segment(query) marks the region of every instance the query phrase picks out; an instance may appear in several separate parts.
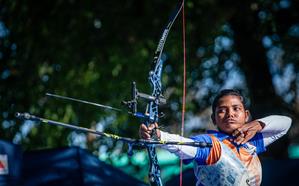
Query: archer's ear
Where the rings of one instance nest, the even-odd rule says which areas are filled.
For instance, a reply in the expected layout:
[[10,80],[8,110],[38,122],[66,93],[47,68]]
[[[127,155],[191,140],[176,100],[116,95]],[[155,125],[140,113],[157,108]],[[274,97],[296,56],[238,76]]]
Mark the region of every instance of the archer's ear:
[[215,118],[215,114],[213,113],[212,112],[211,116],[210,116],[212,121],[214,125],[216,125]]
[[245,110],[246,118],[246,123],[250,122],[252,119],[251,114],[249,110]]

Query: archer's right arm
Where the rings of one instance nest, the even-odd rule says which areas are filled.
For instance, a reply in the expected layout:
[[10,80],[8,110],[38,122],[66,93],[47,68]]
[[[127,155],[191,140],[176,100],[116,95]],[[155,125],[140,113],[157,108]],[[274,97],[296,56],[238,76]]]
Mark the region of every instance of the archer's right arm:
[[265,125],[263,129],[261,131],[262,134],[264,139],[264,145],[265,147],[269,145],[286,134],[290,127],[292,122],[292,120],[290,117],[278,115],[273,115],[259,119],[257,120]]

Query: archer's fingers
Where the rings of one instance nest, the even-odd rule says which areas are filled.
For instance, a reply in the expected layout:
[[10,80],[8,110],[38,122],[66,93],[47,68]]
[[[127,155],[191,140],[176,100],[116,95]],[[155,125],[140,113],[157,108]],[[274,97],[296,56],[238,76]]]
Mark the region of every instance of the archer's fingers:
[[240,144],[244,144],[248,142],[255,134],[256,133],[248,132],[240,143]]
[[152,129],[158,128],[158,124],[156,123],[152,123],[154,124],[150,124],[148,127],[149,130],[154,130]]
[[244,133],[242,129],[241,128],[237,128],[239,129],[234,130],[232,134],[233,137],[238,138],[240,136],[244,135]]
[[139,136],[144,139],[150,139],[150,134],[151,130],[149,130],[147,126],[143,124],[141,124],[139,130]]
[[151,138],[150,134],[146,133],[141,133],[139,134],[142,139],[150,139]]
[[235,143],[239,144],[244,140],[245,136],[245,134],[244,133],[240,131],[238,134],[238,135],[234,141]]
[[148,131],[149,130],[147,126],[145,124],[141,124],[139,130],[142,131]]

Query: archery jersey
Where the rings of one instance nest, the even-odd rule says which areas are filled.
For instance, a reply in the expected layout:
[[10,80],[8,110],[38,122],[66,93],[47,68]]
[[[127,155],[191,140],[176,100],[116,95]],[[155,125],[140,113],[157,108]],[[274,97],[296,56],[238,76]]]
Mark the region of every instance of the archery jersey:
[[[231,137],[222,133],[215,131],[209,131],[209,135],[200,135],[193,138],[196,141],[205,141],[213,144],[213,148],[209,148],[208,154],[199,152],[193,160],[198,163],[194,164],[194,168],[195,174],[202,185],[233,185],[237,186],[242,185],[259,185],[261,181],[261,165],[258,157],[256,152],[263,152],[264,150],[263,141],[260,134],[256,135],[250,142],[243,145],[238,145],[233,142]],[[185,160],[186,164],[191,160]]]
[[261,164],[257,155],[265,151],[267,146],[285,134],[288,130],[291,124],[291,119],[285,116],[274,115],[265,118],[257,120],[265,124],[265,126],[261,132],[256,134],[250,141],[242,145],[238,145],[233,142],[233,137],[224,133],[216,131],[208,131],[208,134],[199,135],[189,138],[185,138],[177,135],[166,133],[161,131],[161,140],[176,141],[182,141],[187,142],[196,141],[212,143],[212,147],[198,148],[189,146],[167,145],[162,147],[177,155],[187,163],[194,161],[194,172],[197,178],[197,185],[233,185],[237,186],[242,185],[260,185],[262,177]]

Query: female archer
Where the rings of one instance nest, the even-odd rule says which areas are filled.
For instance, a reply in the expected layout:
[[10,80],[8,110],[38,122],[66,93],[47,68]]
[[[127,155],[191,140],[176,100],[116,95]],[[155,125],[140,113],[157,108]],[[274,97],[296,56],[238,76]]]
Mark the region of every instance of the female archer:
[[163,145],[162,148],[174,153],[187,163],[194,161],[194,172],[197,179],[197,185],[234,185],[232,186],[248,185],[252,186],[261,184],[262,175],[261,166],[258,155],[266,150],[266,147],[281,137],[286,134],[291,125],[291,119],[285,116],[273,115],[256,120],[250,121],[250,114],[247,109],[244,97],[236,90],[227,89],[220,92],[213,101],[211,118],[213,122],[217,127],[219,131],[208,131],[208,133],[199,135],[189,138],[185,138],[178,135],[167,133],[157,129],[157,124],[153,124],[148,127],[143,124],[139,130],[140,137],[144,139],[150,139],[152,130],[156,129],[157,137],[164,141],[177,141],[190,142],[194,141],[211,143],[213,147],[199,148],[190,146],[170,145]]

